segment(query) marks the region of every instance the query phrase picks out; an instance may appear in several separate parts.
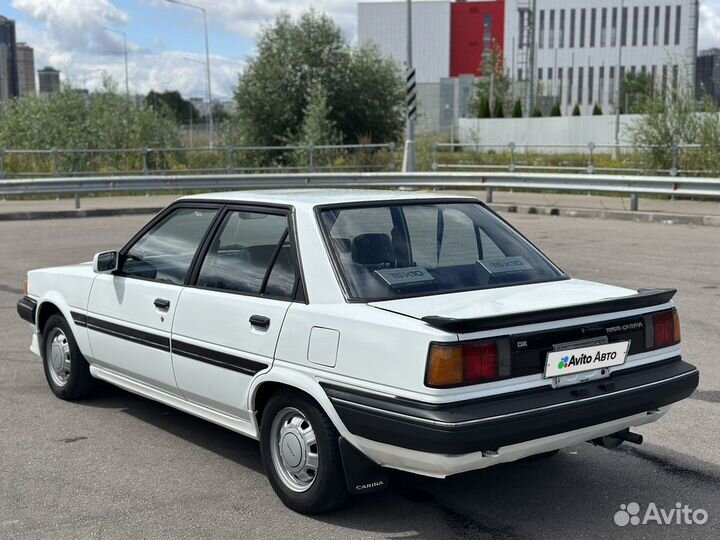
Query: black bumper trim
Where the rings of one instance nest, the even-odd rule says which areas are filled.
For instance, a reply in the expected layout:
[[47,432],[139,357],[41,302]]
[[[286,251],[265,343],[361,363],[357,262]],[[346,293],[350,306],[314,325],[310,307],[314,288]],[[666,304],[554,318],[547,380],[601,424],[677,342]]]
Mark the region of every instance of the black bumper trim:
[[36,319],[37,301],[29,297],[25,296],[17,302],[16,308],[19,316],[24,320],[34,325],[36,324]]
[[484,450],[494,450],[500,447],[567,432],[657,409],[688,397],[698,385],[699,377],[698,370],[678,357],[670,361],[614,374],[609,378],[558,389],[545,388],[468,402],[418,408],[407,401],[357,392],[351,389],[323,385],[341,419],[351,433],[365,438],[414,450],[447,454],[461,454]]

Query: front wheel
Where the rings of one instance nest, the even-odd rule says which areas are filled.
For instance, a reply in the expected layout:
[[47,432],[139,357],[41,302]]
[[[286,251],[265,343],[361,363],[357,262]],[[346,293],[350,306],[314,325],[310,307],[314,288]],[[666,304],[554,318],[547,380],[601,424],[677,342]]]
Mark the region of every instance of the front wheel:
[[90,392],[93,380],[89,370],[89,366],[79,349],[67,321],[60,314],[55,314],[48,319],[42,331],[42,356],[45,375],[51,390],[58,397],[65,400],[76,400],[84,397]]
[[275,492],[286,506],[300,513],[311,514],[329,511],[342,505],[348,496],[338,444],[338,434],[329,418],[314,402],[295,392],[283,392],[275,395],[270,399],[262,414],[261,427],[261,452],[265,471]]

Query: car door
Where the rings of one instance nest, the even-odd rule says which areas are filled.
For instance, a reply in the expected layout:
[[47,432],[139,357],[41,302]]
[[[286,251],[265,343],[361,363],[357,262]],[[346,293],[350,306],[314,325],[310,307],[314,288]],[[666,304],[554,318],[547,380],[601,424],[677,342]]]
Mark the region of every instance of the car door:
[[207,243],[206,252],[196,270],[191,283],[183,292],[178,304],[172,330],[172,360],[178,387],[186,399],[245,420],[249,420],[247,402],[249,386],[254,376],[271,365],[283,320],[299,285],[297,265],[290,233],[288,211],[253,207],[228,207],[224,214],[212,240]]
[[98,365],[171,393],[178,394],[173,373],[170,352],[170,336],[172,321],[182,289],[190,273],[190,269],[200,247],[220,209],[218,205],[193,206],[177,205],[156,218],[120,252],[119,268],[114,274],[98,275],[93,284],[88,303],[87,326],[93,359]]

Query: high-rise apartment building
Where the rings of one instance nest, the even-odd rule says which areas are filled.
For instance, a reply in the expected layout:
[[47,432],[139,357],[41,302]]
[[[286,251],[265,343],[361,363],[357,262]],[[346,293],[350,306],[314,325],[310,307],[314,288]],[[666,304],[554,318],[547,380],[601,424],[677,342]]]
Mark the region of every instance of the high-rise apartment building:
[[15,21],[9,19],[0,15],[0,101],[19,96],[19,85],[17,63],[17,48],[15,30]]
[[25,43],[17,43],[17,66],[19,86],[19,97],[22,97],[36,94],[35,75],[34,49]]

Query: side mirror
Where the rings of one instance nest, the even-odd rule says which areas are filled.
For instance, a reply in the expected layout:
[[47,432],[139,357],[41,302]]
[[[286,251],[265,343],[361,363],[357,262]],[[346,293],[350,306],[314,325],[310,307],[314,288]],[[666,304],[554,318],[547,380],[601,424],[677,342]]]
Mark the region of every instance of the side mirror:
[[109,251],[96,254],[93,259],[93,269],[95,273],[102,274],[109,274],[117,270],[118,268],[119,255],[117,251]]

